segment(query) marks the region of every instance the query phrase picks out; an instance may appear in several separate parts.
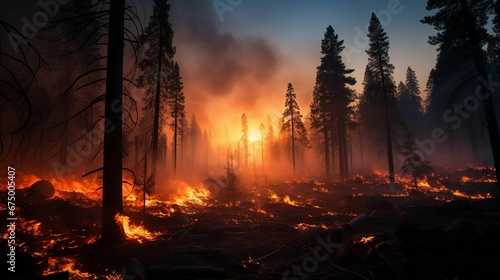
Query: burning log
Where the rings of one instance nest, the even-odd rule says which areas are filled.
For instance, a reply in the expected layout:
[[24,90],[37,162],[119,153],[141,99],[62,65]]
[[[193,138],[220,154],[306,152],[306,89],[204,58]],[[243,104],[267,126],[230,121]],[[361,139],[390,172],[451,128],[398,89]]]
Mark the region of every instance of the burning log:
[[225,279],[227,275],[227,270],[223,269],[211,267],[197,266],[185,266],[163,265],[156,265],[148,268],[148,274],[156,277],[160,277],[163,279],[170,279],[173,277],[177,277],[201,279]]

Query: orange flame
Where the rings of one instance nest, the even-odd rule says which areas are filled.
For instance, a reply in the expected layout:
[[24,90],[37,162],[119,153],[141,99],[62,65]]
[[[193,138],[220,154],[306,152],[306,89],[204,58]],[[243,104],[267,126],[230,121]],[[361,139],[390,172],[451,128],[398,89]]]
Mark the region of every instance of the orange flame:
[[127,216],[123,216],[119,214],[116,214],[115,217],[116,222],[123,225],[123,227],[128,238],[136,240],[140,243],[142,243],[145,241],[150,241],[154,239],[155,237],[159,235],[159,233],[155,232],[154,234],[147,230],[144,226],[140,225],[134,225],[130,222],[130,218]]

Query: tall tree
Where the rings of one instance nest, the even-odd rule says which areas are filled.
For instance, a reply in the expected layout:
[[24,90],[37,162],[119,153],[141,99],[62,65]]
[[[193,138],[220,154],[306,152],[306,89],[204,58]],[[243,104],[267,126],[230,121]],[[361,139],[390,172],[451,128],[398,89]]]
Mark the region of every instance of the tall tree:
[[139,67],[142,72],[138,79],[138,86],[145,89],[145,93],[143,97],[145,104],[143,110],[146,116],[150,118],[152,122],[152,126],[149,131],[152,145],[152,173],[155,178],[159,147],[159,140],[162,133],[162,129],[166,124],[166,102],[169,96],[170,80],[170,76],[174,66],[172,60],[175,53],[175,49],[172,45],[173,37],[173,31],[169,19],[169,14],[170,6],[167,0],[155,0],[152,14],[149,24],[141,37],[141,41],[144,42],[146,48],[143,59],[139,64]]
[[115,220],[116,214],[123,214],[122,189],[122,125],[123,65],[124,50],[123,47],[124,40],[125,0],[118,0],[110,3],[109,29],[107,55],[106,91],[105,100],[105,118],[106,120],[104,137],[103,180],[102,223],[101,240],[105,242],[121,242],[125,237],[123,226]]
[[242,128],[241,133],[242,131],[241,144],[243,152],[243,156],[246,170],[247,169],[248,169],[249,146],[249,136],[248,123],[248,119],[245,113],[243,113],[241,117],[241,122]]
[[174,173],[176,175],[177,165],[178,140],[179,136],[181,127],[180,122],[185,116],[185,99],[183,91],[183,84],[181,78],[179,66],[177,62],[175,62],[171,77],[169,97],[168,101],[172,122],[169,124],[174,133],[173,138],[173,145],[172,149],[173,157],[173,165]]
[[[292,164],[293,168],[293,172],[294,176],[296,172],[296,141],[299,140],[299,134],[307,139],[307,135],[305,127],[303,122],[302,117],[299,106],[296,100],[296,94],[294,91],[293,85],[289,82],[285,96],[285,109],[282,115],[283,122],[281,127],[281,131],[288,133],[291,144]],[[300,143],[304,143],[303,141]]]
[[400,110],[402,119],[406,125],[408,129],[413,135],[417,135],[422,132],[422,121],[423,117],[422,100],[420,96],[420,90],[417,78],[415,72],[408,66],[406,74],[406,81],[403,85],[402,81],[398,86],[398,94],[397,92],[399,110]]
[[347,179],[348,175],[347,138],[347,124],[350,113],[349,105],[353,100],[353,95],[351,90],[346,86],[355,84],[357,80],[347,75],[355,71],[351,69],[347,69],[343,62],[340,53],[344,50],[343,40],[339,40],[332,27],[328,25],[321,47],[321,64],[317,68],[317,72],[315,89],[313,93],[313,101],[311,105],[311,127],[319,131],[323,134],[324,155],[327,181],[330,181],[330,164],[329,157],[331,156],[333,163],[334,157],[334,136],[336,133],[338,137],[337,141],[339,153],[339,163],[341,179]]
[[454,1],[448,0],[443,1],[429,0],[426,7],[428,11],[438,10],[435,15],[423,17],[422,22],[433,26],[439,33],[435,36],[430,37],[429,43],[433,45],[438,45],[441,52],[447,48],[460,47],[464,48],[467,52],[462,52],[471,56],[475,70],[477,80],[482,84],[480,87],[480,93],[482,97],[493,157],[494,162],[496,169],[497,183],[500,179],[500,146],[496,144],[500,142],[500,138],[496,116],[491,91],[491,85],[487,84],[488,79],[483,48],[487,42],[492,40],[485,27],[489,18],[484,15],[490,14],[494,7],[493,2],[489,0],[481,0],[477,1],[467,0]]
[[394,186],[395,181],[394,176],[394,169],[392,143],[392,126],[390,110],[390,99],[394,97],[394,91],[395,87],[392,75],[394,71],[394,67],[390,62],[388,51],[389,49],[389,42],[388,37],[375,13],[372,13],[370,23],[368,28],[369,48],[366,52],[368,55],[368,67],[376,79],[380,83],[383,95],[385,116],[386,141],[388,162],[389,176],[391,186]]

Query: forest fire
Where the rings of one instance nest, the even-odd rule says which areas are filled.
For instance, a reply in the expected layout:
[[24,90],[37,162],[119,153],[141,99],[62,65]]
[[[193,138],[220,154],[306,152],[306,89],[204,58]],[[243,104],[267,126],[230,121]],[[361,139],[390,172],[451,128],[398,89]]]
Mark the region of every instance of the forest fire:
[[0,250],[7,268],[0,272],[0,279],[74,280],[247,279],[500,279],[500,202],[500,147],[498,90],[500,86],[500,1],[485,0],[437,1],[314,1],[264,1],[187,1],[155,0],[151,1],[99,0],[71,1],[42,0],[38,1],[0,1],[0,171],[0,220],[4,220]]

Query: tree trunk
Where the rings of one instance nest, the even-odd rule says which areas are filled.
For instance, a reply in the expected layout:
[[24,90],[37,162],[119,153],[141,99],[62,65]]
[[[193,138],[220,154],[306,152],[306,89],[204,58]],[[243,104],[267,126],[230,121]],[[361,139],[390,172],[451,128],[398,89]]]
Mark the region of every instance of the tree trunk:
[[122,192],[122,93],[124,38],[124,24],[125,0],[110,1],[109,36],[107,54],[107,72],[106,85],[105,108],[105,124],[103,166],[103,183],[102,224],[101,241],[108,242],[121,243],[125,238],[125,233],[122,225],[115,220],[115,215],[123,213]]
[[479,40],[477,36],[475,22],[466,0],[460,0],[460,1],[465,18],[468,33],[474,58],[476,70],[483,84],[480,88],[481,92],[481,96],[486,96],[483,102],[484,104],[486,117],[492,150],[495,168],[496,170],[497,184],[500,185],[500,171],[499,167],[500,161],[500,138],[496,116],[492,96],[492,85],[489,84],[483,57],[483,52],[481,49]]
[[389,174],[390,184],[391,188],[393,188],[395,183],[394,165],[393,161],[392,140],[392,128],[389,109],[389,103],[387,90],[385,81],[385,77],[382,62],[381,51],[379,47],[378,54],[379,66],[381,74],[381,78],[384,97],[385,110],[386,132],[387,149],[388,163]]
[[325,118],[325,116],[323,116],[323,126],[324,146],[324,150],[325,170],[325,183],[329,183],[331,182],[330,163],[329,159],[330,155],[329,147],[330,143],[328,135],[327,122]]
[[156,173],[158,154],[160,123],[159,125],[160,112],[161,82],[162,58],[163,54],[162,43],[162,20],[160,17],[160,24],[159,31],[160,29],[159,42],[158,67],[157,72],[156,94],[155,99],[155,107],[153,124],[152,147],[152,164],[151,168],[154,182],[156,182]]
[[296,171],[295,152],[295,136],[294,117],[294,113],[293,102],[290,101],[290,105],[289,108],[291,115],[291,127],[292,153],[293,174],[294,178],[295,176]]

